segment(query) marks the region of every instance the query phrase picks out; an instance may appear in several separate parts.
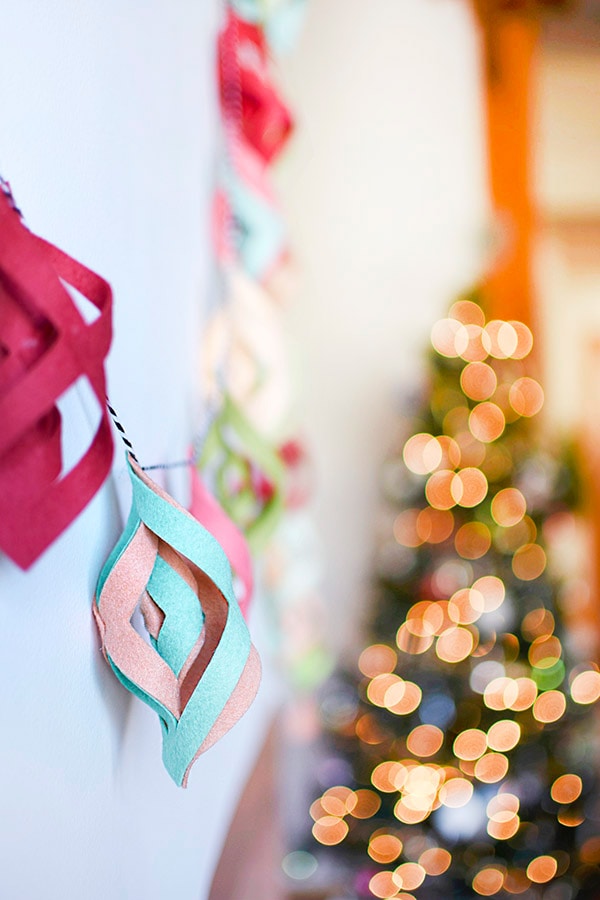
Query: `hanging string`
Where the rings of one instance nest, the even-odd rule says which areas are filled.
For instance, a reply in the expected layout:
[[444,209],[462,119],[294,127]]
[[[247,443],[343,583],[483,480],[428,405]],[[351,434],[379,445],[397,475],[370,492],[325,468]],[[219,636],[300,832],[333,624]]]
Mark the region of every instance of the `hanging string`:
[[139,462],[135,454],[133,446],[127,435],[125,430],[120,421],[116,412],[110,403],[108,397],[106,397],[106,405],[116,427],[120,434],[121,438],[133,460],[139,465]]

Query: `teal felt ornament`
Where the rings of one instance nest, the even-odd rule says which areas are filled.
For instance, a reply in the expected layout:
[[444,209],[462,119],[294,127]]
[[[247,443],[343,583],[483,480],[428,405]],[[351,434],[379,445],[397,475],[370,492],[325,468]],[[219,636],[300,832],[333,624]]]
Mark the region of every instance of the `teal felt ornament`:
[[[233,591],[231,568],[222,547],[206,529],[149,478],[130,454],[127,464],[133,491],[131,512],[124,531],[100,573],[93,609],[105,656],[119,681],[158,714],[163,734],[163,762],[175,783],[185,787],[193,762],[235,724],[253,701],[260,681],[261,665]],[[149,643],[134,629],[130,620],[139,604],[149,636]]]

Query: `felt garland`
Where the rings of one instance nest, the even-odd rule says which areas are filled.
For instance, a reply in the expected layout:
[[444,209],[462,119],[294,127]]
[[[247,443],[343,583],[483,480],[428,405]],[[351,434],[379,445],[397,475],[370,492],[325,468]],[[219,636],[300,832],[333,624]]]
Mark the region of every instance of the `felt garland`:
[[284,507],[283,495],[285,480],[285,466],[276,449],[252,427],[236,404],[226,394],[219,416],[215,419],[207,436],[199,462],[199,468],[214,482],[216,494],[224,510],[242,529],[252,550],[257,553],[264,547],[279,523]]
[[[222,106],[226,117],[233,112],[246,139],[266,163],[270,163],[280,153],[292,130],[292,118],[289,110],[271,80],[268,69],[267,44],[263,29],[239,16],[230,8],[227,13],[227,22],[219,37],[220,81]],[[236,60],[236,67],[227,64],[233,55]]]
[[[110,425],[105,408],[105,382],[104,363],[111,341],[112,292],[106,281],[26,228],[4,184],[0,196],[0,386],[0,503],[0,547],[20,568],[27,569],[85,508],[104,482],[111,468],[113,449]],[[89,448],[69,472],[62,473],[61,437],[62,423],[56,401],[82,376],[86,376],[100,406],[101,419]],[[88,299],[99,315],[88,325],[69,292],[69,286]]]
[[[186,787],[191,765],[238,721],[254,699],[260,680],[260,662],[233,591],[230,563],[217,540],[196,520],[148,477],[129,453],[127,463],[133,491],[131,512],[123,533],[100,574],[93,609],[106,658],[120,682],[158,714],[163,732],[163,763],[176,784]],[[130,620],[139,604],[150,639],[150,645],[135,630]]]

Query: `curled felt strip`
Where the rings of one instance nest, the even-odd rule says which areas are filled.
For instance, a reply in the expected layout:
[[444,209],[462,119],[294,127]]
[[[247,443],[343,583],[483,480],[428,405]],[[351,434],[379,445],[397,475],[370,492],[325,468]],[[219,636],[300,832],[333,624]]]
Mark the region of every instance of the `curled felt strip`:
[[246,539],[240,530],[225,512],[201,480],[196,467],[192,465],[190,469],[191,477],[191,499],[190,512],[219,542],[225,551],[233,571],[239,582],[238,602],[243,615],[247,618],[253,591],[253,566],[252,559]]
[[[104,361],[111,342],[111,289],[102,278],[26,229],[4,190],[0,194],[0,423],[0,548],[22,568],[28,568],[88,504],[109,473],[113,449],[111,431],[104,404],[105,392]],[[61,423],[56,402],[82,376],[86,376],[102,411],[99,425],[88,450],[70,471],[61,475]],[[75,304],[66,286],[71,286],[93,304],[99,315],[88,325]]]
[[232,115],[247,140],[267,163],[271,162],[282,150],[292,131],[292,118],[288,108],[281,98],[272,81],[268,66],[267,44],[261,28],[239,17],[230,8],[225,27],[219,37],[220,80],[221,100],[226,118]]
[[[260,663],[233,591],[230,565],[220,544],[205,528],[154,483],[129,456],[128,463],[133,492],[131,512],[124,531],[100,574],[93,608],[106,658],[121,683],[158,713],[163,731],[163,762],[176,784],[186,786],[192,763],[238,721],[254,699],[260,679]],[[150,645],[136,632],[130,620],[139,602],[151,640]]]
[[255,552],[263,548],[277,526],[284,510],[285,466],[275,449],[250,424],[230,397],[226,394],[222,407],[207,436],[199,462],[200,469],[214,482],[215,494],[222,507],[245,534],[251,549]]

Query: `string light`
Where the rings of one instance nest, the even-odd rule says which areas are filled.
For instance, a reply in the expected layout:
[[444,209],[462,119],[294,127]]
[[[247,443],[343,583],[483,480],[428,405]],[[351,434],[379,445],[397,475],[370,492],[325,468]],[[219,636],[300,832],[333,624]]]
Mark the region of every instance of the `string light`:
[[[423,417],[422,429],[403,443],[402,458],[410,485],[411,502],[394,517],[393,534],[397,549],[406,553],[406,581],[413,600],[395,635],[395,646],[377,642],[365,647],[358,660],[364,706],[339,735],[356,734],[372,766],[354,789],[339,784],[327,789],[310,807],[315,839],[323,845],[337,845],[351,835],[366,845],[369,861],[368,888],[373,897],[412,900],[426,878],[442,878],[456,860],[478,896],[520,895],[570,873],[582,879],[583,867],[600,867],[600,836],[588,836],[571,854],[557,847],[543,854],[544,827],[530,818],[531,792],[545,791],[546,803],[556,803],[555,822],[572,830],[585,822],[584,781],[576,772],[555,772],[545,787],[523,772],[519,748],[562,719],[570,705],[585,706],[600,701],[600,671],[593,665],[571,671],[567,690],[564,652],[552,611],[545,606],[545,588],[530,584],[543,576],[548,564],[539,527],[539,488],[527,484],[527,472],[519,467],[523,447],[509,439],[508,425],[520,429],[543,408],[544,394],[540,384],[526,373],[521,361],[532,351],[532,331],[517,321],[486,320],[478,304],[462,299],[433,327],[431,341],[445,368],[455,372],[460,385],[434,384],[430,417]],[[460,843],[467,833],[481,840],[453,853],[432,843],[448,821],[447,834]],[[425,554],[434,554],[437,563],[420,583],[411,581],[411,566]],[[475,698],[454,701],[444,680],[465,678]],[[498,842],[495,860],[491,855],[491,842]],[[396,673],[415,672],[410,681]],[[503,843],[512,848],[504,859]],[[372,865],[387,867],[373,874]],[[427,830],[430,816],[436,831]],[[505,481],[514,470],[513,485]],[[393,716],[405,721],[395,726]]]

